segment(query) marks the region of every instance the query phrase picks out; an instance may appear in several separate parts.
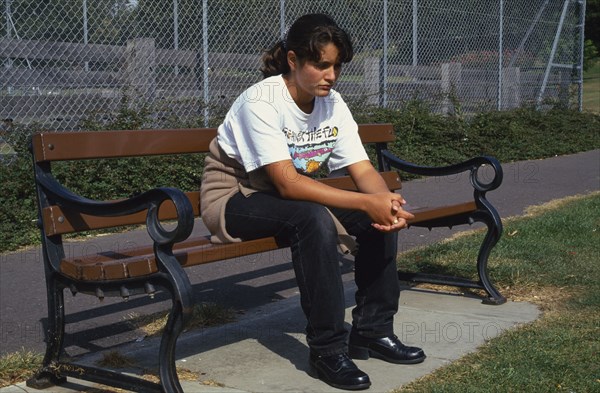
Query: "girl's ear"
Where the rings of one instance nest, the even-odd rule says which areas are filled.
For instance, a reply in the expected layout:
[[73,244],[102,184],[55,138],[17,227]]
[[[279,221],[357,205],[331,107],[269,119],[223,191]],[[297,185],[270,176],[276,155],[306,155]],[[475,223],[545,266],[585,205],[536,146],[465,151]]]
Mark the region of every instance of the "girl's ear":
[[297,57],[295,53],[295,52],[290,50],[290,51],[287,52],[287,61],[291,71],[296,71],[297,65]]

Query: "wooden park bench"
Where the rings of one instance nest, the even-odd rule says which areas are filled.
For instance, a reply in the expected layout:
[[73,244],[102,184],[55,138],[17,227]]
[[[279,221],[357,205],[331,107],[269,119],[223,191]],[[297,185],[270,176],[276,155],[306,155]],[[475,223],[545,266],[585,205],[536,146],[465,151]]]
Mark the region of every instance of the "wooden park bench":
[[[211,244],[208,235],[191,236],[194,220],[200,216],[199,191],[163,187],[153,189],[127,199],[96,201],[79,196],[65,187],[53,176],[52,163],[60,161],[207,153],[210,141],[216,136],[216,128],[194,129],[74,132],[44,132],[32,136],[31,145],[47,286],[48,310],[47,349],[41,370],[27,382],[29,387],[44,388],[63,383],[69,376],[135,391],[182,392],[175,366],[175,350],[177,339],[190,317],[193,306],[192,287],[184,269],[191,266],[274,250],[280,247],[273,237],[231,244]],[[158,359],[160,384],[109,370],[62,361],[65,321],[63,291],[68,288],[72,293],[84,293],[99,296],[121,296],[126,298],[139,294],[153,294],[159,288],[166,289],[172,297],[172,307],[161,340]],[[425,176],[442,176],[468,172],[474,189],[473,199],[464,203],[415,210],[411,226],[433,227],[452,226],[482,222],[488,227],[476,261],[479,280],[417,273],[399,273],[399,279],[481,289],[486,292],[485,303],[502,304],[506,299],[492,286],[486,270],[487,260],[491,250],[501,236],[502,226],[498,213],[486,199],[486,192],[497,188],[502,180],[502,168],[495,158],[478,157],[459,164],[438,168],[415,166],[397,158],[386,148],[395,138],[392,125],[388,124],[359,125],[363,143],[374,145],[379,168],[391,191],[402,188],[398,170]],[[148,245],[125,250],[121,249],[80,257],[66,256],[62,237],[66,234],[132,225],[145,224],[149,235]],[[352,190],[356,187],[349,177],[335,177],[320,180],[334,187]],[[483,165],[494,169],[493,181],[482,183],[478,178],[478,171]]]

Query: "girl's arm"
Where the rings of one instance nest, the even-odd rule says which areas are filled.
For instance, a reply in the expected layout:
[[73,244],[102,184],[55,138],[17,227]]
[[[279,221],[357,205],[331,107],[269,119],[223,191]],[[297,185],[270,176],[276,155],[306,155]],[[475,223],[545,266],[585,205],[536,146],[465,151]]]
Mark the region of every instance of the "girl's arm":
[[400,229],[406,226],[406,219],[411,218],[411,214],[402,210],[400,206],[405,203],[401,195],[390,192],[379,174],[367,160],[349,166],[349,173],[357,185],[360,192],[342,190],[326,185],[311,178],[297,173],[291,160],[284,160],[269,164],[264,167],[274,186],[282,197],[288,199],[310,201],[332,207],[365,211],[373,221],[375,228],[384,231],[391,231]]
[[378,229],[384,231],[390,231],[406,227],[407,225],[406,220],[415,217],[410,213],[403,210],[401,206],[407,203],[400,195],[390,192],[384,180],[380,174],[373,166],[370,161],[361,161],[348,166],[348,172],[357,186],[358,190],[362,193],[368,194],[381,193],[387,193],[401,197],[398,199],[392,199],[391,213],[398,222],[391,226],[384,224],[380,224],[376,222],[373,225]]

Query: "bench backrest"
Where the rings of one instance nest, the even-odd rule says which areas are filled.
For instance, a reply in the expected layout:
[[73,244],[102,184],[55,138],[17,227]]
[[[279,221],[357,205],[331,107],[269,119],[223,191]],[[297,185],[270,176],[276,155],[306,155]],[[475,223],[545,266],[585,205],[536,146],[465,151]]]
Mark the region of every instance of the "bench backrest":
[[[134,157],[139,156],[196,153],[207,153],[210,143],[217,133],[217,128],[191,128],[189,129],[129,130],[64,132],[45,132],[34,135],[32,142],[33,153],[35,162],[44,162],[89,159]],[[389,124],[366,124],[358,126],[362,143],[386,143],[394,141],[393,125]]]
[[[45,132],[34,135],[32,139],[32,151],[34,162],[37,166],[56,161],[135,157],[176,154],[207,153],[210,143],[217,133],[217,128],[195,128],[189,129],[133,130],[58,132]],[[120,217],[100,217],[84,214],[56,205],[49,205],[42,208],[41,218],[46,236],[123,226],[143,224],[146,219],[146,211]],[[393,126],[389,124],[359,124],[359,133],[363,144],[376,144],[379,148],[394,140]],[[341,189],[357,190],[349,176],[340,177],[320,179],[320,181]],[[402,187],[398,174],[394,172],[383,172],[382,174],[391,191]],[[198,190],[186,192],[196,216],[200,215],[200,194]],[[176,218],[176,213],[171,203],[165,203],[161,206],[159,217],[165,220]]]

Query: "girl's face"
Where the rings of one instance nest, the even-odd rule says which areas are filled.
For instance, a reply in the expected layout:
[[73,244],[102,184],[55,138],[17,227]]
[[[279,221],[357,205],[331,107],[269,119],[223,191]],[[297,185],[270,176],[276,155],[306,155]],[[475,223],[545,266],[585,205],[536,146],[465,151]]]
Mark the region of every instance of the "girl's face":
[[299,62],[293,51],[288,52],[288,61],[291,71],[291,78],[294,84],[296,96],[292,90],[292,96],[298,105],[305,104],[312,101],[315,97],[323,97],[327,96],[340,75],[341,69],[341,63],[339,59],[339,51],[335,44],[327,43],[321,51],[321,57],[318,62],[310,61]]

